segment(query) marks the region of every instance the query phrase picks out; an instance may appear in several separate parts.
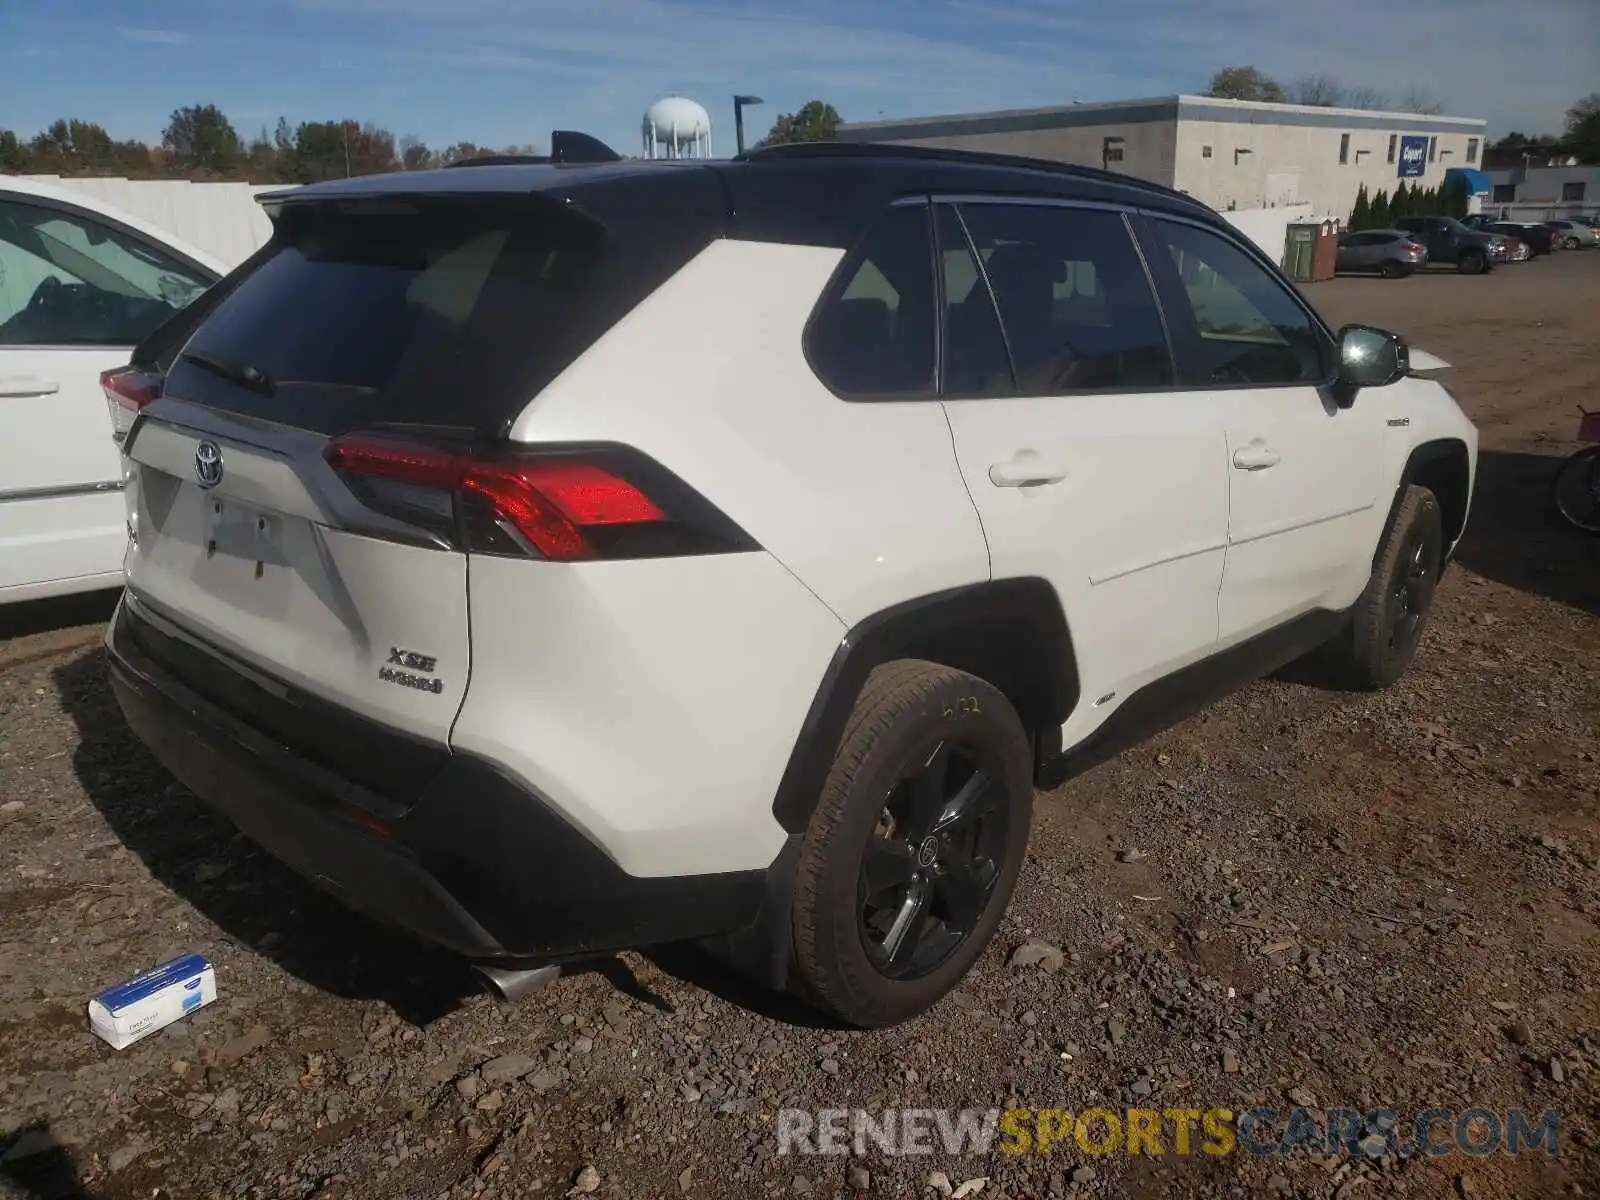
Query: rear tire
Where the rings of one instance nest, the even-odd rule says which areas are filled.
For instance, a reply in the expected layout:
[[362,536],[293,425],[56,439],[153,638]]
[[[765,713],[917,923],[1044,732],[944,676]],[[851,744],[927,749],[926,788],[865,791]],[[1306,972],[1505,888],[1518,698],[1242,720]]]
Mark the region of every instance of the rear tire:
[[1444,543],[1440,505],[1431,489],[1409,486],[1380,547],[1368,585],[1354,607],[1350,630],[1328,648],[1332,667],[1346,684],[1364,690],[1382,689],[1394,683],[1407,669],[1420,643],[1443,561]]
[[1385,260],[1380,267],[1380,273],[1384,278],[1391,279],[1403,278],[1411,272],[1401,264],[1391,260]]
[[1565,248],[1569,250],[1575,250],[1579,248],[1580,244],[1578,238],[1574,237],[1567,237],[1563,243]]
[[899,1023],[925,1011],[956,985],[984,950],[1004,913],[1025,854],[1032,805],[1032,753],[1024,727],[1005,695],[980,678],[926,661],[902,660],[881,666],[869,677],[855,706],[800,852],[792,909],[794,960],[790,984],[800,997],[845,1024],[867,1028]]

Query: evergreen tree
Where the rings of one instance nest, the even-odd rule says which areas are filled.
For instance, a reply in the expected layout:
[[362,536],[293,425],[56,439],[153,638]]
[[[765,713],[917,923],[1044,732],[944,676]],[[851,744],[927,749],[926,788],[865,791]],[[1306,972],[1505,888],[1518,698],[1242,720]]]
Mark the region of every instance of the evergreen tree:
[[1366,187],[1363,183],[1359,188],[1349,220],[1348,227],[1352,230],[1363,230],[1371,227],[1370,220],[1370,201]]
[[1372,228],[1388,228],[1392,217],[1390,209],[1390,199],[1386,190],[1380,189],[1373,198],[1369,211],[1369,217]]
[[1398,186],[1391,202],[1390,213],[1391,220],[1413,215],[1412,199],[1413,191],[1403,180]]

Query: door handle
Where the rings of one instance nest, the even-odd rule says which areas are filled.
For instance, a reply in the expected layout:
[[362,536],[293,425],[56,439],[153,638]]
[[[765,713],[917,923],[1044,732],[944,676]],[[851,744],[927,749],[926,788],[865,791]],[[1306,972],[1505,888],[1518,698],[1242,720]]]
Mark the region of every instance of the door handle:
[[1010,460],[992,464],[988,472],[991,482],[997,487],[1020,487],[1034,485],[1054,484],[1064,479],[1068,473],[1065,467],[1045,459],[1033,451],[1026,450],[1017,452]]
[[10,378],[0,378],[0,397],[29,397],[53,394],[59,392],[59,384],[56,382],[27,377],[12,377]]
[[1232,460],[1236,468],[1249,471],[1256,471],[1271,468],[1279,463],[1280,456],[1276,449],[1257,439],[1235,451]]

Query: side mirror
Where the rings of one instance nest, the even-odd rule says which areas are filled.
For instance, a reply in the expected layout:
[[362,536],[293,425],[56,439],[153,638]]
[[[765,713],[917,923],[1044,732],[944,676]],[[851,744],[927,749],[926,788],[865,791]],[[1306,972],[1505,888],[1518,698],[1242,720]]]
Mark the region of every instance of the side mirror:
[[1353,403],[1357,392],[1362,388],[1387,386],[1404,377],[1409,371],[1409,349],[1403,338],[1389,331],[1362,325],[1347,325],[1341,329],[1338,338],[1339,367],[1336,384],[1336,398],[1340,406],[1347,408]]

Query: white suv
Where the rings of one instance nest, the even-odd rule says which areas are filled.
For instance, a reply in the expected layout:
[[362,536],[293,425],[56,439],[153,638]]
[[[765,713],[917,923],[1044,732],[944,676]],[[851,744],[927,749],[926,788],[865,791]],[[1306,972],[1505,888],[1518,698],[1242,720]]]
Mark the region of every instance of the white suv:
[[275,854],[357,907],[480,962],[523,969],[614,949],[691,938],[856,1026],[891,1023],[923,1011],[962,977],[995,931],[1024,855],[1034,788],[1317,646],[1357,686],[1391,683],[1414,654],[1433,589],[1466,520],[1477,435],[1442,386],[1413,375],[1398,337],[1358,326],[1335,335],[1259,251],[1192,199],[1122,177],[1022,160],[867,146],[770,150],[725,163],[492,166],[337,181],[270,197],[274,242],[215,290],[127,440],[131,550],[125,598],[108,634],[114,680],[129,722],[177,776]]

